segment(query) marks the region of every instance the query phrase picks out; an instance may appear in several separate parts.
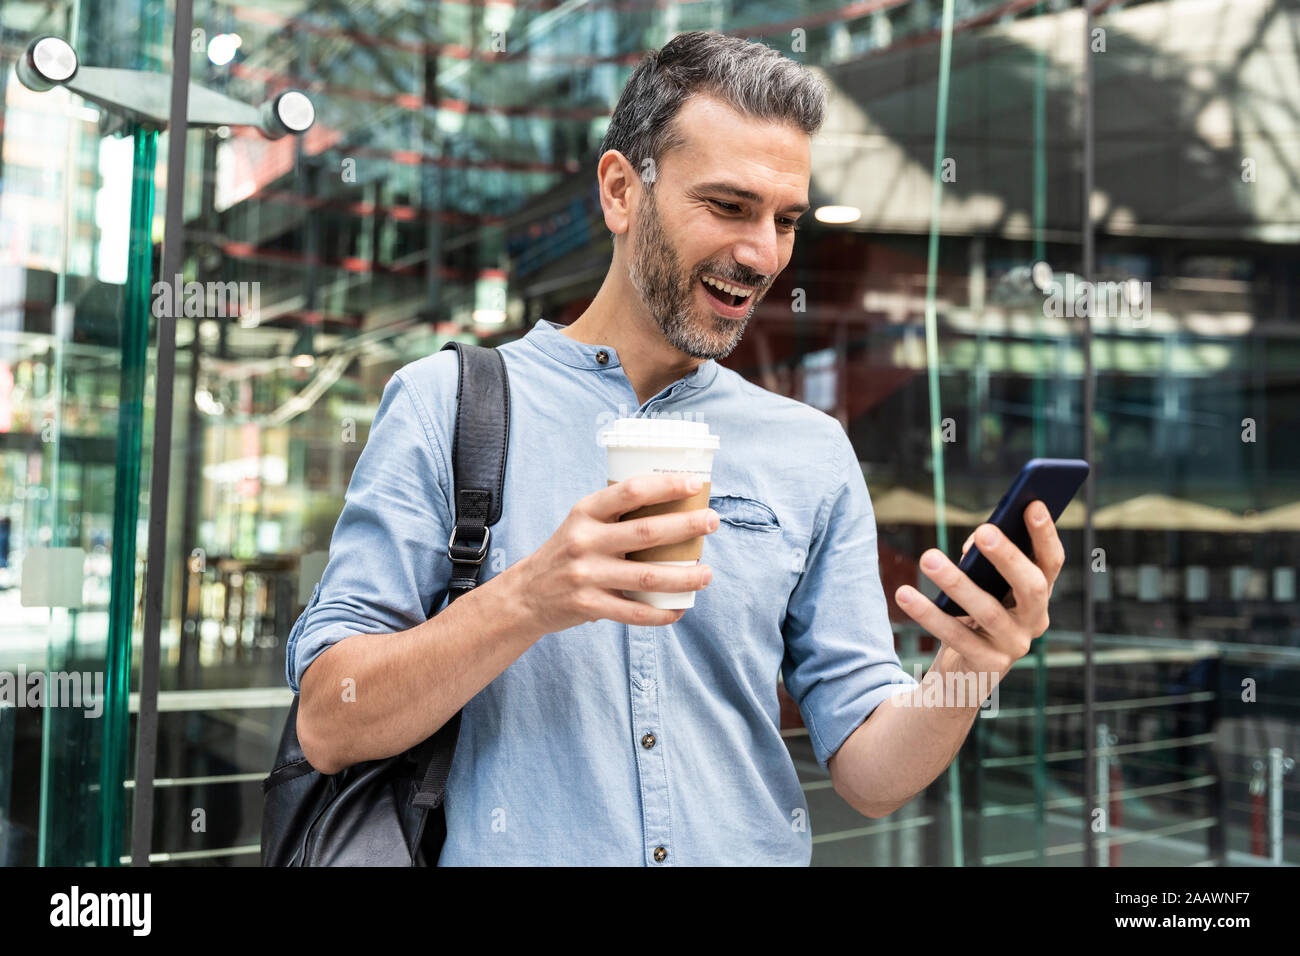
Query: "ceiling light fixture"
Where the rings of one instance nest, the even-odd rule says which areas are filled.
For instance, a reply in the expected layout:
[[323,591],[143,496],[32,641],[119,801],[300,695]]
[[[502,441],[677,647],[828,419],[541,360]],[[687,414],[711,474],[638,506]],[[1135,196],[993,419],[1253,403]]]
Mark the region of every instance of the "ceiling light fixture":
[[838,205],[826,205],[816,208],[814,215],[815,219],[820,222],[828,224],[847,224],[855,222],[861,218],[861,210],[857,207]]

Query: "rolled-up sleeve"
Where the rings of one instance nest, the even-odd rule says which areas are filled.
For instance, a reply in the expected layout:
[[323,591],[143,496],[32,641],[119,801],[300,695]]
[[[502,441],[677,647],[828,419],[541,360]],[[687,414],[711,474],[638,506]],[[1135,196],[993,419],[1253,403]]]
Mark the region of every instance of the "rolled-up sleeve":
[[785,650],[782,680],[799,707],[819,764],[825,769],[831,756],[882,701],[917,681],[904,671],[897,656],[879,571],[876,524],[870,498],[857,457],[847,436],[838,429],[830,471],[836,478],[835,489],[819,508],[803,571],[788,603],[783,629]]
[[320,653],[336,642],[354,634],[399,632],[421,624],[444,600],[451,571],[445,545],[451,532],[450,481],[442,444],[424,403],[399,369],[385,387],[365,445],[352,474],[329,547],[329,559],[321,579],[287,639],[286,679],[297,694],[304,671]]

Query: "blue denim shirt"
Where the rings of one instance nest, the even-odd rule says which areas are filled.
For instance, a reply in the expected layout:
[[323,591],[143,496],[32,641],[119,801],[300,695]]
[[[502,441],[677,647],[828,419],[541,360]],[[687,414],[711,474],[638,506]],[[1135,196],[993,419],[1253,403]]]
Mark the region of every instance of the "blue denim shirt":
[[[705,421],[721,439],[712,470],[710,505],[722,518],[702,548],[714,578],[676,625],[644,628],[602,619],[542,637],[465,706],[446,799],[448,834],[439,864],[806,865],[812,856],[807,803],[780,728],[778,679],[797,702],[821,766],[884,698],[915,682],[899,665],[878,570],[876,528],[865,481],[851,443],[837,420],[805,404],[768,392],[710,359],[641,405],[612,347],[578,343],[545,319],[522,338],[501,346],[510,379],[511,419],[503,509],[480,580],[487,580],[539,548],[554,533],[579,498],[606,486],[607,461],[595,435],[617,416],[674,415]],[[296,693],[305,670],[326,647],[352,634],[398,632],[422,623],[429,607],[443,608],[451,569],[445,550],[452,523],[451,453],[458,370],[450,349],[408,363],[389,379],[334,530],[327,568],[288,640],[286,677]]]

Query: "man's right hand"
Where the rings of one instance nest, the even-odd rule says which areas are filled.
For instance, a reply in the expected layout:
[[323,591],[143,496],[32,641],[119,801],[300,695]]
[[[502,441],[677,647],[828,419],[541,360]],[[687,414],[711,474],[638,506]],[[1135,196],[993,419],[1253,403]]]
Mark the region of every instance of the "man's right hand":
[[639,475],[588,495],[576,503],[561,526],[542,547],[507,570],[536,629],[548,634],[602,618],[639,626],[660,626],[678,622],[686,609],[662,610],[621,596],[620,590],[670,592],[702,590],[711,581],[711,568],[704,564],[682,567],[627,560],[625,554],[653,546],[680,542],[715,531],[719,516],[710,508],[619,521],[620,516],[644,506],[686,498],[698,492],[700,484],[690,488],[691,474]]

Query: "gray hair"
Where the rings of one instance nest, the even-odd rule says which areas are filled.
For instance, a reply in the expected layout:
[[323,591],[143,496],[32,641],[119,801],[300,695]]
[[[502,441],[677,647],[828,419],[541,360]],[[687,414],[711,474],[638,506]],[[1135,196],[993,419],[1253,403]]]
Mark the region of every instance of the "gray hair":
[[682,144],[682,138],[673,121],[685,101],[694,94],[715,95],[738,111],[758,119],[789,122],[810,135],[818,131],[825,113],[826,86],[811,71],[768,46],[713,32],[696,31],[679,34],[657,51],[649,52],[635,68],[623,90],[602,143],[600,153],[616,149],[640,170],[647,158],[657,163],[667,151]]

